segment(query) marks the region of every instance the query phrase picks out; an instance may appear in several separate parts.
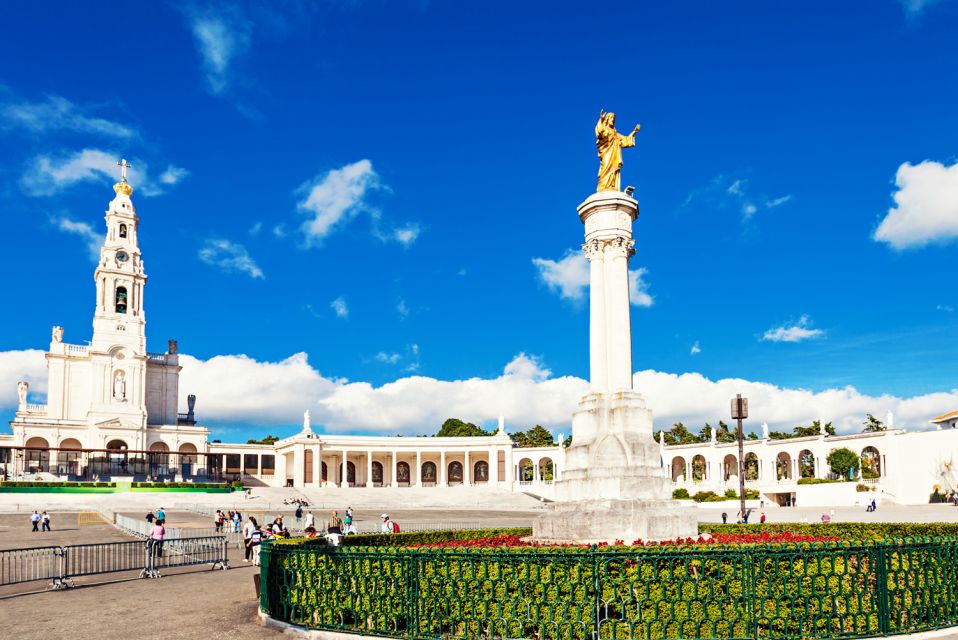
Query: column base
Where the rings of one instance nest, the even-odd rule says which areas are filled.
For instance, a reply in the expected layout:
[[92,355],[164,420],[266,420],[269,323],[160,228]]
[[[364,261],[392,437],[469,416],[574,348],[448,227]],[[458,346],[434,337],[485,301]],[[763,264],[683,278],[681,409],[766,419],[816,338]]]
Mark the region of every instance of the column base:
[[639,500],[585,500],[553,503],[549,512],[536,519],[533,524],[533,538],[539,541],[570,543],[597,543],[621,540],[627,545],[637,540],[648,541],[659,541],[698,536],[697,509],[673,500]]

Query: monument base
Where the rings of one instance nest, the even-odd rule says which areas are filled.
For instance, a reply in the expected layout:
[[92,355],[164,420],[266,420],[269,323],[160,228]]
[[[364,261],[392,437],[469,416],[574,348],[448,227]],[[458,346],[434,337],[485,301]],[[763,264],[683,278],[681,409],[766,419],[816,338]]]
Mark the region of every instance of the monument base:
[[695,508],[687,507],[675,500],[603,500],[599,499],[554,503],[549,512],[537,518],[533,524],[533,536],[536,540],[552,542],[596,543],[622,540],[626,545],[638,540],[647,541],[659,541],[698,536],[698,521]]

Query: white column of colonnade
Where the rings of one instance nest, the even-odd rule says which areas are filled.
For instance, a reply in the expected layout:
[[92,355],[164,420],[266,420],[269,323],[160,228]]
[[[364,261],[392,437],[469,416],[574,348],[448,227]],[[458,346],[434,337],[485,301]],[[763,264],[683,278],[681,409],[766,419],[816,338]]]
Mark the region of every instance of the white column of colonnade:
[[373,454],[371,450],[367,450],[366,455],[367,455],[366,476],[366,487],[372,487],[374,486],[372,474],[372,470]]
[[398,487],[397,468],[397,453],[394,449],[391,453],[391,481],[390,483],[392,487]]
[[416,455],[415,486],[420,487],[422,486],[422,450],[417,448]]

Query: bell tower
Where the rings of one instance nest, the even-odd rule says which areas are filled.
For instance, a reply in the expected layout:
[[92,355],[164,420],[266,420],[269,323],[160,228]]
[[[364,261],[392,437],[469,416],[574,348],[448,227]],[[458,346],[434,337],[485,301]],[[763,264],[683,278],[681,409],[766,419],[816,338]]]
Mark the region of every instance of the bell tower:
[[91,417],[121,416],[121,420],[146,427],[146,379],[147,359],[145,329],[144,291],[147,278],[138,242],[138,217],[131,199],[133,188],[127,181],[127,171],[132,165],[121,159],[121,180],[114,185],[115,196],[105,214],[106,235],[95,274],[96,301],[90,352],[94,365]]

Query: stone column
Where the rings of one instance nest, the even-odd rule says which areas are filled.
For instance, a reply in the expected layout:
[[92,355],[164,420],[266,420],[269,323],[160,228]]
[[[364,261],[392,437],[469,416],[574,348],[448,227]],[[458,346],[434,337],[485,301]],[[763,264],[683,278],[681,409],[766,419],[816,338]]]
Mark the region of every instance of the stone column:
[[[314,448],[312,463],[313,461],[313,480],[316,487],[322,487],[322,476],[321,469],[322,465],[321,461],[322,449],[321,445],[316,445]],[[262,474],[262,467],[260,463],[260,471]]]
[[470,486],[472,482],[470,463],[470,454],[468,450],[464,452],[463,479],[463,484],[466,486]]
[[505,481],[508,488],[512,490],[514,486],[514,481],[515,475],[514,475],[513,452],[512,447],[510,446],[505,449]]
[[348,467],[347,450],[343,448],[342,454],[341,481],[340,486],[347,489],[349,485],[348,480],[348,472],[347,474]]
[[608,370],[606,336],[606,306],[604,292],[604,244],[597,239],[582,245],[590,264],[590,385],[592,391],[601,393],[608,389]]
[[629,257],[634,253],[632,240],[621,236],[609,242],[605,252],[606,265],[605,274],[605,290],[608,364],[608,387],[609,391],[632,390],[632,364],[628,273]]
[[439,486],[447,487],[447,472],[446,463],[445,450],[441,450],[440,454],[440,458],[439,479]]
[[391,464],[391,478],[390,485],[393,487],[398,487],[397,470],[397,453],[394,449],[391,453],[392,457]]
[[422,450],[417,448],[416,453],[416,461],[415,477],[416,479],[415,484],[418,488],[422,486]]
[[294,463],[293,486],[297,488],[300,488],[304,486],[305,467],[305,446],[302,444],[296,444],[294,448]]
[[372,451],[367,450],[366,454],[367,457],[366,487],[373,487],[372,466]]

